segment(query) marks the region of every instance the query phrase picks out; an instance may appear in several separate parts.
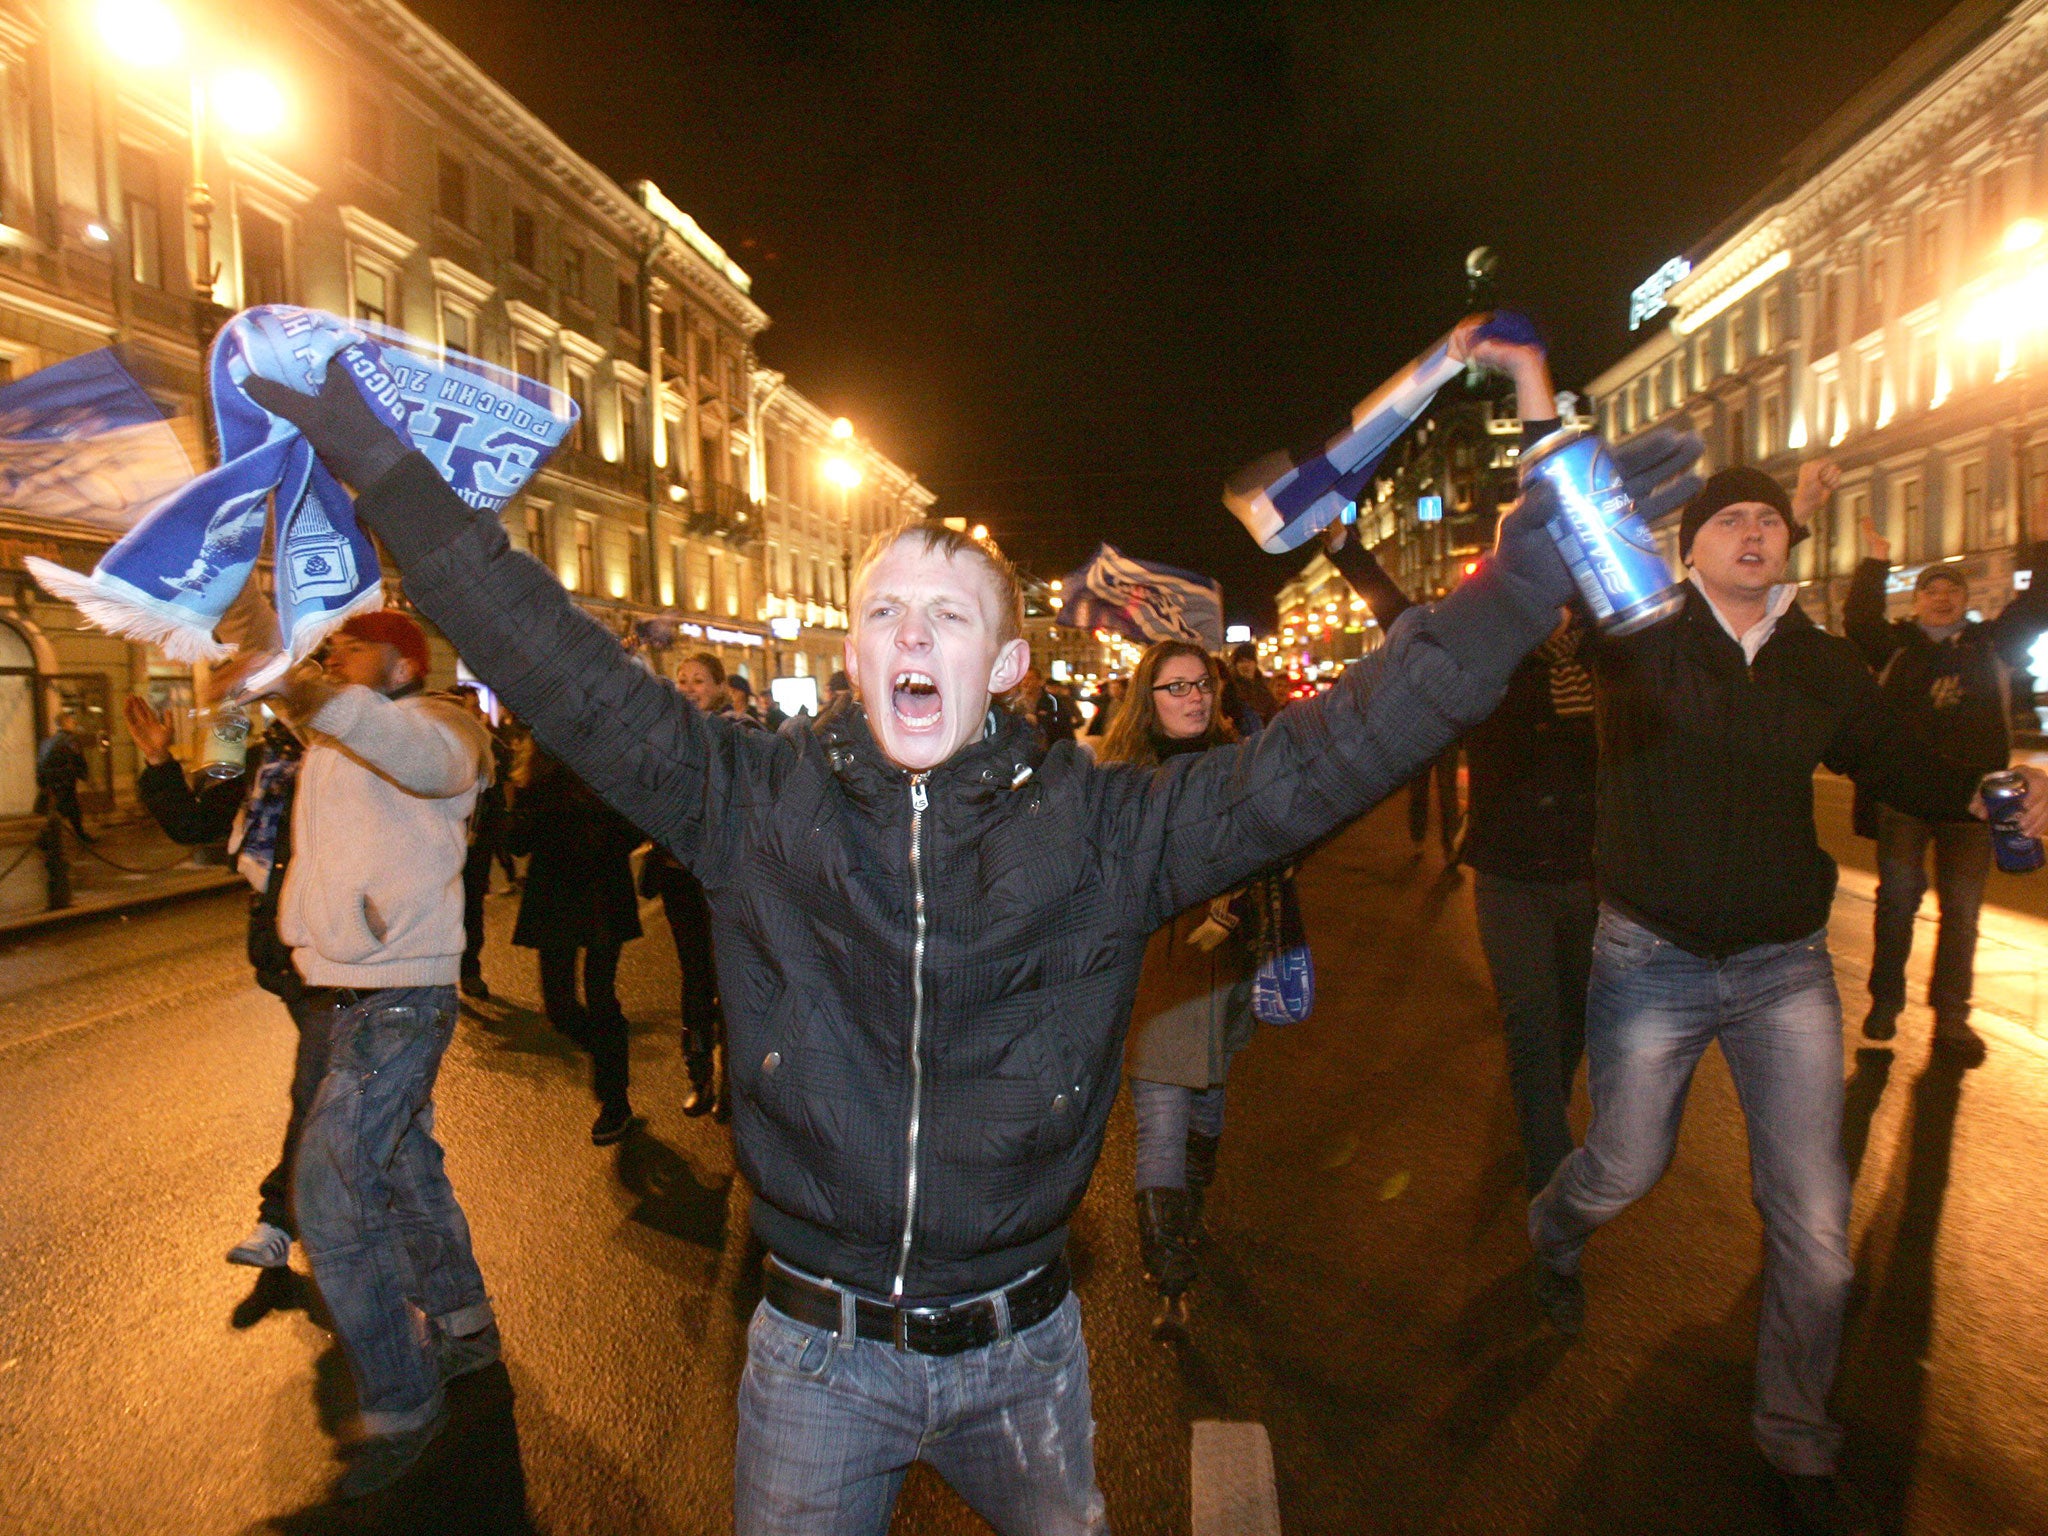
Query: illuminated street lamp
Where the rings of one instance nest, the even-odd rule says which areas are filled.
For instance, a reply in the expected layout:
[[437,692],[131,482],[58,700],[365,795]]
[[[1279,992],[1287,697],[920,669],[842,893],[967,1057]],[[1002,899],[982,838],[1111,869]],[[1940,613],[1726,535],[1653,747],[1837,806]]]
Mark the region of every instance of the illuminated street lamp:
[[1966,340],[1997,342],[2000,350],[1997,379],[2017,374],[2019,404],[2014,443],[2016,538],[2022,544],[2035,537],[2028,494],[2032,455],[2030,442],[2029,351],[2036,338],[2048,330],[2048,250],[2043,250],[2048,230],[2041,220],[2029,217],[2016,220],[2007,227],[1999,244],[2006,272],[2005,279],[1977,299],[1966,313],[1961,329]]
[[[212,214],[214,205],[206,175],[206,154],[211,124],[217,120],[228,132],[240,137],[267,138],[283,130],[290,115],[285,93],[270,76],[241,64],[206,77],[195,64],[186,69],[190,117],[191,175],[188,204],[196,245],[195,296],[201,306],[197,321],[202,352],[212,338],[215,279],[219,273],[212,255]],[[102,44],[115,60],[137,70],[166,70],[185,65],[188,47],[185,29],[176,13],[160,0],[100,0],[94,17]]]

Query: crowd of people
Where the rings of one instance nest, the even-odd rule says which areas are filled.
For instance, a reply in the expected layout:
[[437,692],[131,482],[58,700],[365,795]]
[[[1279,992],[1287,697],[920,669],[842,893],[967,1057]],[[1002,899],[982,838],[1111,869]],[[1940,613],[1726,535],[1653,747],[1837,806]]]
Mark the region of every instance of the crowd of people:
[[[852,576],[852,636],[815,719],[771,720],[713,655],[687,656],[666,679],[620,645],[372,415],[338,372],[316,397],[251,379],[250,393],[300,427],[404,572],[407,591],[509,712],[494,729],[475,690],[429,694],[425,635],[400,612],[357,615],[268,701],[276,718],[239,779],[185,782],[162,714],[129,700],[146,802],[174,839],[226,842],[252,889],[248,952],[258,982],[285,1003],[299,1040],[284,1147],[233,1262],[277,1267],[301,1244],[355,1373],[363,1436],[336,1491],[357,1498],[399,1479],[445,1423],[447,1383],[500,1358],[498,1328],[433,1131],[432,1090],[459,993],[488,997],[482,903],[497,867],[520,888],[512,944],[536,949],[545,1016],[590,1057],[600,1146],[634,1135],[627,1024],[614,983],[645,898],[660,897],[679,961],[686,1114],[728,1118],[766,1263],[739,1393],[734,1516],[741,1533],[883,1530],[909,1464],[926,1460],[1000,1532],[1102,1531],[1086,1348],[1064,1247],[1126,1076],[1136,1116],[1136,1225],[1159,1338],[1185,1336],[1222,1149],[1229,1066],[1257,1030],[1254,996],[1295,859],[1405,784],[1473,876],[1477,926],[1498,993],[1524,1156],[1534,1302],[1567,1335],[1584,1324],[1583,1247],[1669,1166],[1694,1066],[1718,1042],[1739,1088],[1766,1237],[1754,1432],[1812,1530],[1864,1529],[1833,1476],[1842,1435],[1827,1413],[1849,1283],[1839,1004],[1825,934],[1835,871],[1814,836],[1811,776],[1821,763],[1854,777],[1880,842],[1883,883],[1867,1036],[1891,1039],[1930,845],[1943,912],[1932,997],[1939,1048],[1982,1058],[1968,1019],[1971,951],[1990,849],[1975,786],[2010,756],[2002,656],[2037,620],[2031,595],[1989,626],[1969,622],[1955,581],[1923,576],[1910,621],[1883,616],[1884,543],[1870,529],[1846,640],[1811,623],[1785,578],[1790,551],[1833,486],[1830,466],[1810,465],[1795,492],[1740,467],[1685,483],[1681,611],[1625,639],[1587,624],[1547,526],[1556,505],[1540,482],[1502,519],[1495,551],[1443,601],[1414,605],[1340,523],[1326,545],[1386,635],[1325,693],[1282,708],[1255,654],[1163,639],[1089,702],[1041,675],[1022,636],[1018,577],[991,543],[924,521],[879,536]],[[1530,443],[1557,427],[1541,351],[1458,339],[1515,382]],[[1660,439],[1622,459],[1638,495],[1686,473],[1698,442]],[[2048,776],[2028,768],[2027,831],[2048,826]],[[1592,1115],[1582,1141],[1570,1111],[1582,1059]]]

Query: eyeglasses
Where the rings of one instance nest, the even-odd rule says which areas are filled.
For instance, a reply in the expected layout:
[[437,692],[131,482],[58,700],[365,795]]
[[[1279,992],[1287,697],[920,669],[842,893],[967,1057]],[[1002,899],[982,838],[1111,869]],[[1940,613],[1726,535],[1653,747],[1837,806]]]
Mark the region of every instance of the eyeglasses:
[[1192,691],[1197,691],[1206,696],[1214,693],[1216,685],[1212,678],[1206,677],[1198,680],[1177,679],[1166,683],[1153,685],[1153,692],[1164,692],[1177,699],[1187,697]]

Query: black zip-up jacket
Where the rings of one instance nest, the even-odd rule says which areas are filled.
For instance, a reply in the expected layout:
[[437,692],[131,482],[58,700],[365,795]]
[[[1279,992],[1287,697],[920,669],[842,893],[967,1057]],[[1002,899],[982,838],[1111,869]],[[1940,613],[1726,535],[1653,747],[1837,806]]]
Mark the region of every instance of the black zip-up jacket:
[[[1966,623],[1958,634],[1944,641],[1931,638],[1912,619],[1886,620],[1885,562],[1867,558],[1858,564],[1844,611],[1844,631],[1880,679],[1882,690],[1904,724],[1922,745],[1982,775],[2008,766],[2011,748],[2008,671],[2033,636],[2048,627],[2048,586],[2018,592],[1994,621]],[[1968,819],[1968,797],[1944,804],[1941,820]]]
[[[1460,860],[1474,869],[1515,879],[1555,883],[1591,878],[1597,754],[1593,716],[1560,716],[1553,706],[1549,663],[1533,653],[1516,666],[1499,707],[1462,739],[1469,771],[1469,809]],[[1368,606],[1383,629],[1389,628],[1413,603],[1354,536],[1328,557]]]
[[1974,794],[1976,775],[1920,746],[1886,704],[1875,679],[1849,642],[1817,628],[1795,602],[1749,665],[1696,584],[1687,583],[1685,607],[1668,619],[1626,638],[1600,637],[1593,648],[1600,752],[1596,844],[1597,877],[1602,899],[1692,954],[1714,957],[1801,938],[1827,925],[1837,873],[1814,834],[1812,775],[1822,763],[1885,802],[1927,817]]
[[[144,804],[169,839],[187,846],[202,846],[226,839],[262,760],[262,747],[253,747],[244,773],[231,778],[206,781],[195,791],[175,760],[145,767],[138,777],[138,792]],[[259,986],[290,1003],[301,995],[305,987],[294,966],[290,948],[282,942],[277,929],[277,908],[291,851],[291,790],[287,791],[266,889],[252,893],[245,949]]]
[[635,662],[530,558],[512,550],[496,517],[471,511],[415,453],[361,494],[357,510],[402,566],[406,593],[558,758],[697,875],[707,890],[730,1045],[736,1160],[755,1193],[753,1224],[766,1247],[795,1265],[871,1292],[931,1299],[1003,1285],[1055,1257],[1093,1169],[1118,1085],[1125,1032],[1149,935],[1171,916],[1311,844],[1382,799],[1495,702],[1514,662],[1549,629],[1555,614],[1535,587],[1490,565],[1440,606],[1415,613],[1324,697],[1281,713],[1254,741],[1176,760],[1155,770],[1099,765],[1067,743],[1041,755],[1029,723],[994,709],[982,737],[931,772],[913,776],[883,759],[858,708],[820,729],[783,737],[701,714]]

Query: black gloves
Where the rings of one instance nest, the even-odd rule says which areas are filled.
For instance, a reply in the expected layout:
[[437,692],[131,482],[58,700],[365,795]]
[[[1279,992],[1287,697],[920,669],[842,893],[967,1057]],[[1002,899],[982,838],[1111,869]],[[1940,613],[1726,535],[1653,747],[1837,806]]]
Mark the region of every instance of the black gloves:
[[330,360],[320,393],[313,396],[253,374],[242,383],[245,393],[263,408],[295,424],[330,472],[357,493],[367,490],[413,451],[411,445],[373,411],[347,374],[339,357]]
[[[1647,525],[1685,504],[1703,483],[1690,469],[1704,448],[1698,435],[1659,428],[1622,447],[1609,450],[1638,515]],[[1560,604],[1571,601],[1578,591],[1547,527],[1558,510],[1557,493],[1549,481],[1538,476],[1529,483],[1516,507],[1500,521],[1495,557],[1500,566]]]
[[1660,427],[1623,446],[1609,451],[1639,515],[1647,525],[1683,505],[1702,485],[1699,475],[1688,472],[1704,450],[1702,440],[1695,434]]
[[1494,561],[1504,571],[1535,590],[1547,606],[1562,606],[1577,596],[1577,586],[1549,530],[1550,521],[1560,508],[1556,492],[1546,479],[1533,480],[1514,507],[1499,520]]

